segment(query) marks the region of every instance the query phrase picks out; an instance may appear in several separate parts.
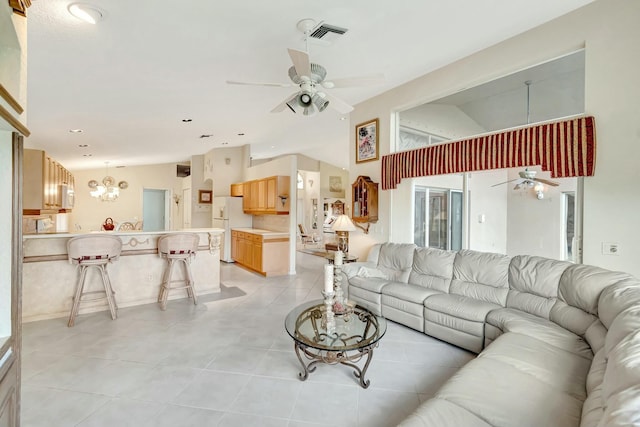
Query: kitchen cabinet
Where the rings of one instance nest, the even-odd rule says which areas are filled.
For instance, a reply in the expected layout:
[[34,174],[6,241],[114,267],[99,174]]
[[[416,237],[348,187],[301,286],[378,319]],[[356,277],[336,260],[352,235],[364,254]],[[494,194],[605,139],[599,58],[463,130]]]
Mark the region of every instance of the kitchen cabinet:
[[375,223],[378,219],[378,184],[373,182],[368,176],[359,176],[352,185],[352,220],[357,223]]
[[288,274],[288,263],[289,239],[286,233],[260,232],[253,232],[232,230],[231,238],[232,246],[231,253],[235,262],[249,269],[259,273],[265,276],[282,275]]
[[233,197],[242,197],[243,195],[243,183],[234,183],[236,184],[231,184],[230,189],[230,196]]
[[24,149],[24,183],[23,210],[25,214],[38,214],[44,211],[70,209],[72,205],[72,200],[67,199],[72,197],[75,182],[73,174],[41,150]]
[[290,176],[273,176],[271,177],[245,182],[243,186],[243,209],[245,213],[257,215],[274,214],[288,214],[290,207],[290,198],[289,196]]

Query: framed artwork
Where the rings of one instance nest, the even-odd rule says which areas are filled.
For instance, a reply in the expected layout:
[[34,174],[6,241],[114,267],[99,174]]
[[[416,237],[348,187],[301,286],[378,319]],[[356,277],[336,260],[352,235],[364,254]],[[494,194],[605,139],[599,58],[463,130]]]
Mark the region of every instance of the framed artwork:
[[379,124],[379,121],[376,117],[376,119],[356,125],[355,131],[356,133],[356,163],[378,160],[379,156],[378,128]]
[[212,204],[212,190],[199,190],[198,197],[198,203],[203,204]]

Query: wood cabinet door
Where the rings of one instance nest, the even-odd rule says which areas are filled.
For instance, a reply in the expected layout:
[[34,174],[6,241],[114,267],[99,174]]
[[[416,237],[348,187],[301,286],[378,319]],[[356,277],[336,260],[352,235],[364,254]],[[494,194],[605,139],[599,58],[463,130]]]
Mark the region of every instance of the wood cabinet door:
[[250,252],[249,242],[246,238],[238,237],[238,262],[244,265],[247,265],[250,259],[249,250]]
[[251,182],[247,182],[243,183],[243,210],[246,214],[247,213],[251,211]]
[[250,184],[251,189],[250,198],[250,210],[254,211],[258,210],[260,194],[259,189],[259,181],[255,180],[257,181],[251,181]]
[[238,261],[238,233],[235,231],[231,231],[231,257],[234,261]]
[[258,197],[257,204],[256,208],[260,211],[264,211],[267,210],[267,181],[263,179],[262,179],[258,181]]
[[277,203],[277,177],[266,178],[266,210],[272,211],[276,211]]
[[251,266],[254,270],[262,272],[263,271],[262,264],[262,242],[258,242],[254,241],[252,244],[252,261]]

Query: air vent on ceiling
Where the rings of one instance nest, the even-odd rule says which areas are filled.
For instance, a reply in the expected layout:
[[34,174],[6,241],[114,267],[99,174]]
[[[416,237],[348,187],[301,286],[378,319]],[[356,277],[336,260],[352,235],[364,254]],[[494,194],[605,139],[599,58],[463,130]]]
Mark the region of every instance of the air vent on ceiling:
[[329,43],[335,41],[341,36],[345,34],[348,30],[337,26],[324,23],[320,22],[316,27],[312,29],[309,35],[310,39],[318,40]]

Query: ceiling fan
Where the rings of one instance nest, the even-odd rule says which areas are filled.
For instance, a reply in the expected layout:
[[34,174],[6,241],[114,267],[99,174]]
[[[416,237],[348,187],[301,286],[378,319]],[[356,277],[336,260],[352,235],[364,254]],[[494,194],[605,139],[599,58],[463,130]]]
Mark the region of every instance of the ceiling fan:
[[298,86],[299,90],[288,96],[270,112],[282,112],[287,108],[294,113],[301,111],[303,115],[308,116],[324,111],[329,105],[341,114],[350,113],[354,107],[323,90],[328,89],[372,85],[384,82],[384,76],[380,74],[368,76],[325,80],[327,72],[323,66],[310,62],[308,51],[308,38],[317,23],[311,19],[303,19],[297,23],[297,28],[305,34],[306,52],[289,48],[288,52],[293,64],[287,72],[292,83],[260,83],[244,82],[227,80],[228,84],[282,87]]
[[515,185],[514,190],[517,190],[523,188],[534,187],[538,183],[540,183],[552,186],[558,186],[559,184],[557,182],[541,178],[536,178],[536,170],[531,170],[526,169],[523,171],[519,172],[520,179],[518,178],[496,184],[491,186],[494,187],[516,181],[520,181]]

